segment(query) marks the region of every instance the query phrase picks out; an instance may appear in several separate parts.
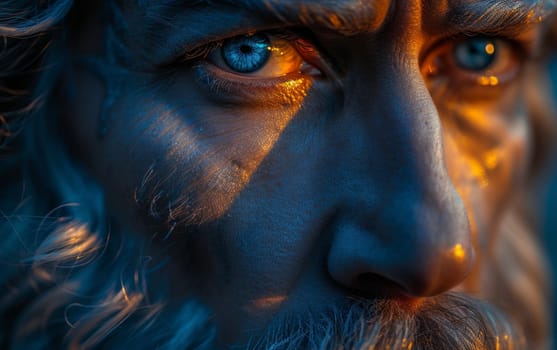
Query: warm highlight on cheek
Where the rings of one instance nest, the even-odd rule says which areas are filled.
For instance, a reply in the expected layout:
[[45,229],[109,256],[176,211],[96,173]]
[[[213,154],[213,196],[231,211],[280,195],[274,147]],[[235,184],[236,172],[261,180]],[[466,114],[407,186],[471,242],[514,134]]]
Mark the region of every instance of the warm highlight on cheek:
[[[174,216],[177,222],[194,223],[198,224],[219,218],[226,212],[240,192],[247,186],[253,174],[270,151],[292,119],[297,115],[311,86],[311,80],[302,78],[295,80],[289,80],[274,87],[268,99],[252,95],[252,101],[246,100],[244,105],[220,104],[205,101],[190,109],[168,113],[156,127],[160,132],[154,133],[151,141],[154,147],[159,147],[159,152],[164,154],[164,160],[159,161],[159,169],[145,187],[149,189],[151,202],[159,193],[167,193],[166,197],[169,216]],[[230,98],[227,94],[223,93],[223,98]],[[244,90],[237,94],[247,94]]]
[[479,108],[463,106],[452,110],[450,120],[446,122],[446,132],[445,141],[449,172],[461,191],[465,192],[465,189],[474,189],[487,194],[489,204],[498,203],[512,185],[517,184],[525,166],[527,154],[527,132],[525,124],[525,117],[518,112],[511,116],[501,115],[501,112],[494,109]]
[[450,176],[467,209],[468,218],[477,252],[478,263],[473,272],[464,284],[464,288],[477,292],[482,289],[479,278],[485,263],[486,254],[490,254],[491,248],[496,243],[502,215],[512,201],[514,189],[522,183],[527,160],[528,150],[528,134],[525,116],[521,114],[518,102],[512,103],[514,111],[502,109],[497,103],[478,103],[472,104],[450,104],[443,109],[442,115],[444,127],[444,144],[446,165]]

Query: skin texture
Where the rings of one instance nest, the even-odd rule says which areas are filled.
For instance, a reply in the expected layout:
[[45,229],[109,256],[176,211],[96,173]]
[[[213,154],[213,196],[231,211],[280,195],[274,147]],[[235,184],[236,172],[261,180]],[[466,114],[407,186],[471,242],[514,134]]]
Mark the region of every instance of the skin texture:
[[[464,17],[452,13],[466,4],[472,13],[480,13],[489,5],[471,1],[377,1],[367,5],[356,1],[312,3],[292,0],[240,6],[221,5],[182,7],[123,2],[121,16],[105,22],[99,14],[83,24],[71,50],[75,58],[62,74],[73,96],[63,101],[67,145],[75,150],[75,157],[102,187],[114,222],[144,237],[153,237],[153,250],[172,257],[166,267],[172,282],[171,301],[178,303],[193,297],[207,305],[214,315],[221,344],[242,343],[261,333],[266,323],[286,315],[321,309],[351,297],[394,300],[405,310],[418,310],[428,298],[450,291],[461,291],[485,300],[497,294],[484,285],[490,257],[497,243],[501,220],[513,199],[513,190],[524,184],[532,157],[531,130],[525,106],[524,80],[543,27],[536,18],[525,16],[522,26],[503,28],[475,22],[475,35],[497,39],[497,61],[486,70],[471,71],[454,64],[454,46],[467,40]],[[290,69],[283,57],[271,63],[278,66],[268,75],[238,74],[223,66],[214,50],[198,57],[191,53],[210,43],[255,31],[284,26],[309,29],[310,54],[293,53],[313,70]],[[156,25],[163,36],[182,23],[205,29],[194,32],[176,30],[164,42],[141,34]],[[114,28],[114,38],[107,40],[106,27]],[[260,16],[250,16],[259,7],[268,9]],[[501,1],[500,11],[512,2]],[[120,43],[124,50],[114,54]]]

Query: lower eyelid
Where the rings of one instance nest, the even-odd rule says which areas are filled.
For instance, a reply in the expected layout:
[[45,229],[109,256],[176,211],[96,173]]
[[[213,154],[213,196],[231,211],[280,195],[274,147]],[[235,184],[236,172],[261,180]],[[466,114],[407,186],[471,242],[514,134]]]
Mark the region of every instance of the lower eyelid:
[[301,78],[304,76],[301,72],[291,73],[283,76],[271,78],[264,78],[253,76],[249,76],[226,71],[217,67],[210,63],[204,62],[199,62],[194,68],[198,74],[206,78],[209,77],[220,80],[229,82],[238,86],[263,88],[268,87],[273,87],[284,82]]
[[193,67],[198,83],[211,94],[220,99],[238,100],[239,103],[249,100],[259,100],[272,99],[270,100],[284,99],[282,85],[289,83],[306,87],[310,85],[312,79],[308,76],[300,73],[292,74],[276,78],[253,78],[242,76],[224,71],[207,62],[201,62]]

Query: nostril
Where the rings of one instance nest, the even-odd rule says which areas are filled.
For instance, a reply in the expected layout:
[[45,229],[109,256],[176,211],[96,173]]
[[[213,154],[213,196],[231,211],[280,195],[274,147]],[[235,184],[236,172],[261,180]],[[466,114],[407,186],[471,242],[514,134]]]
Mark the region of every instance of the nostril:
[[376,299],[377,298],[400,299],[404,300],[412,297],[404,287],[398,283],[381,275],[374,273],[363,273],[356,276],[352,284],[353,288],[353,292],[363,297]]
[[[467,222],[464,217],[453,215],[446,219],[451,213],[441,216],[444,212],[423,204],[405,220],[396,219],[388,220],[392,215],[375,216],[372,225],[366,226],[350,217],[337,223],[334,227],[333,235],[327,255],[327,270],[332,279],[351,293],[370,298],[411,299],[433,296],[450,290],[465,280],[473,265],[474,253]],[[448,224],[441,226],[445,219]]]

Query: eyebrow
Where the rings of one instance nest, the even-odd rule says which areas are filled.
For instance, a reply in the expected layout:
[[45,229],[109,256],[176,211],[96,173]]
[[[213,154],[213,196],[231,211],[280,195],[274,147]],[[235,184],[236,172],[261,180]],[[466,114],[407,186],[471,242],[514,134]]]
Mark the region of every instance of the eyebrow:
[[345,35],[352,35],[360,32],[377,30],[386,17],[392,0],[324,0],[317,2],[305,0],[164,0],[159,3],[146,5],[148,13],[156,15],[159,10],[170,11],[205,9],[220,7],[231,7],[248,11],[255,15],[274,20],[278,23],[289,25],[302,25],[313,28],[324,28],[333,30]]
[[553,0],[546,1],[542,0],[523,0],[519,1],[515,0],[488,0],[484,1],[465,4],[461,3],[450,7],[445,16],[444,26],[449,28],[453,31],[460,33],[479,33],[489,35],[496,35],[501,34],[514,35],[519,34],[532,25],[541,22],[555,10],[556,6]]
[[[344,36],[369,33],[381,29],[394,13],[390,8],[404,0],[322,0],[318,2],[309,0],[133,0],[134,6],[139,10],[140,16],[134,16],[142,25],[129,25],[125,27],[136,31],[128,35],[132,38],[142,37],[140,41],[132,40],[138,52],[142,52],[147,61],[163,66],[191,51],[204,47],[207,43],[220,40],[224,38],[260,30],[283,27],[305,27],[314,32],[322,34],[326,32]],[[422,9],[422,31],[436,35],[441,34],[445,36],[462,35],[480,35],[514,37],[526,32],[533,28],[543,28],[537,23],[555,10],[555,0],[420,0],[425,3]],[[371,17],[375,26],[369,25]]]
[[[318,2],[298,0],[163,0],[156,5],[148,4],[149,7],[167,8],[173,10],[199,8],[210,8],[216,6],[230,6],[239,7],[265,17],[272,17],[284,24],[296,24],[318,29],[324,28],[335,31],[343,35],[350,35],[376,31],[386,19],[388,12],[388,8],[397,0],[323,0]],[[555,0],[485,0],[472,2],[460,0],[448,0],[448,12],[439,14],[444,19],[441,25],[451,28],[451,31],[490,34],[519,32],[528,26],[541,21],[557,8]],[[424,0],[424,9],[430,1]],[[440,0],[432,0],[433,4]]]

